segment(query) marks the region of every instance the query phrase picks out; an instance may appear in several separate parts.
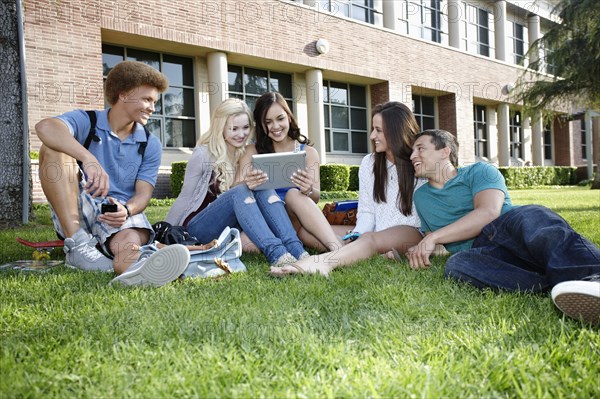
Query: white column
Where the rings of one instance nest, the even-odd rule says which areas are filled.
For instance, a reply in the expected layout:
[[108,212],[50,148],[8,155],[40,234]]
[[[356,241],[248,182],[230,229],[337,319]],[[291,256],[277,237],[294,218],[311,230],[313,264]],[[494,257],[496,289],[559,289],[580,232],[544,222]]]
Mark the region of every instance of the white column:
[[222,52],[213,52],[208,54],[207,58],[208,78],[208,83],[207,81],[210,111],[211,115],[220,103],[228,97],[228,82],[227,55]]
[[521,158],[526,165],[530,165],[532,158],[532,138],[531,121],[531,117],[523,117],[522,126],[523,132],[523,136],[522,151]]
[[498,163],[498,136],[497,116],[496,109],[491,106],[486,106],[486,118],[488,125],[488,160],[493,163]]
[[398,1],[389,1],[387,0],[382,2],[383,23],[383,27],[395,31],[398,17],[397,6]]
[[593,173],[594,169],[593,165],[594,163],[593,154],[593,149],[594,145],[593,140],[593,125],[591,111],[588,109],[585,114],[586,138],[586,151],[588,179],[593,179]]
[[460,48],[461,37],[460,30],[460,22],[462,13],[461,8],[461,4],[459,0],[448,0],[447,9],[448,26],[449,44],[452,47],[456,48]]
[[[527,20],[528,30],[529,45],[531,46],[534,42],[540,38],[540,17],[537,15],[530,15]],[[537,62],[540,58],[540,50],[539,48],[529,56],[529,60],[530,64]],[[537,70],[542,70],[538,66]]]
[[506,25],[506,1],[500,0],[495,3],[494,15],[495,31],[495,55],[497,60],[506,61]]
[[326,151],[324,131],[323,96],[323,82],[322,71],[318,69],[312,69],[305,72],[307,92],[306,102],[307,106],[308,132],[308,137],[313,143],[315,148],[319,154],[321,164],[326,164]]
[[497,113],[498,139],[498,160],[499,166],[510,166],[510,148],[509,125],[509,105],[505,103],[498,104]]
[[541,112],[536,112],[533,117],[531,125],[532,137],[531,147],[532,153],[532,159],[533,165],[538,166],[543,166],[544,164],[543,132],[543,125],[542,116]]

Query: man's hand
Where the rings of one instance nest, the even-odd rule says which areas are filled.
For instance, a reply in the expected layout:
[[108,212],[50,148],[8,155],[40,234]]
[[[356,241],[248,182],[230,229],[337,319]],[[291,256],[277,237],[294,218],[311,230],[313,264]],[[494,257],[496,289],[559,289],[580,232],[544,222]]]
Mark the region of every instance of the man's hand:
[[109,202],[117,205],[117,212],[109,212],[102,214],[98,217],[98,220],[109,225],[110,226],[116,228],[121,227],[125,222],[127,218],[127,211],[123,205],[112,197],[108,197]]
[[110,179],[108,175],[97,160],[94,158],[91,160],[83,162],[83,169],[87,178],[85,189],[93,198],[100,196],[101,197],[106,197],[109,191],[110,185]]
[[422,239],[418,244],[408,249],[406,255],[409,261],[409,266],[413,269],[417,269],[428,268],[431,266],[430,257],[436,247],[436,243],[431,234],[429,234]]

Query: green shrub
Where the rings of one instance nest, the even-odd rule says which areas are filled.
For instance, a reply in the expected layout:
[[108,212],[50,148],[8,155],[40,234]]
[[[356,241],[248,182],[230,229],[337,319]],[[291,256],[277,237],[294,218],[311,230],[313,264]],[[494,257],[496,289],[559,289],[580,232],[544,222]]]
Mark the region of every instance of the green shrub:
[[176,162],[172,162],[171,167],[172,167],[170,179],[170,185],[171,195],[174,199],[180,194],[183,184],[186,166],[187,166],[187,161],[178,161]]
[[358,192],[356,191],[321,191],[320,196],[320,200],[331,200],[352,199],[358,199]]
[[320,181],[321,191],[344,191],[348,189],[349,181],[349,169],[348,165],[336,164],[325,164],[320,166]]
[[575,183],[575,167],[564,167],[560,166],[552,167],[535,166],[531,167],[499,167],[499,171],[504,177],[509,188],[529,188],[538,186],[559,185],[570,185]]
[[349,166],[349,183],[348,190],[351,191],[358,191],[359,189],[359,165],[353,165]]

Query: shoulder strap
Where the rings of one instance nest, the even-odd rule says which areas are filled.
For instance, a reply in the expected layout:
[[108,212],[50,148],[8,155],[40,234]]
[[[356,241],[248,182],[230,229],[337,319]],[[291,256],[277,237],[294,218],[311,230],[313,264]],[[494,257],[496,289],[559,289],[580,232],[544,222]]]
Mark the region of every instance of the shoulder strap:
[[92,140],[96,142],[100,141],[96,134],[96,125],[97,119],[96,112],[93,110],[87,110],[86,112],[90,120],[91,127],[84,143],[84,147],[85,149],[89,149]]
[[138,153],[142,156],[142,160],[143,160],[144,154],[151,134],[149,130],[145,125],[144,128],[146,135],[146,140],[145,142],[141,142],[139,145]]

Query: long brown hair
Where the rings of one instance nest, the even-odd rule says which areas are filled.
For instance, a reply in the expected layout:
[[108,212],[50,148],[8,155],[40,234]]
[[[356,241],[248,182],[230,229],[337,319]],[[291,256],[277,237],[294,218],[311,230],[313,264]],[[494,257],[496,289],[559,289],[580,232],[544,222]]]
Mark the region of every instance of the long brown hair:
[[[419,131],[419,127],[411,110],[403,104],[398,102],[389,102],[375,106],[371,116],[381,115],[384,135],[389,149],[393,155],[398,177],[399,192],[396,202],[398,208],[406,217],[411,213],[415,180],[415,173],[410,159],[413,144]],[[379,203],[387,201],[386,194],[388,178],[387,174],[386,153],[375,153],[374,171],[374,200]]]
[[271,106],[275,103],[279,104],[283,109],[287,115],[289,120],[289,127],[288,136],[302,144],[310,145],[311,144],[308,138],[300,133],[300,129],[297,122],[292,113],[284,97],[279,92],[267,92],[257,99],[254,109],[254,119],[256,123],[255,130],[256,142],[255,146],[258,153],[274,153],[273,143],[271,139],[268,135],[267,127],[265,121],[266,115]]

